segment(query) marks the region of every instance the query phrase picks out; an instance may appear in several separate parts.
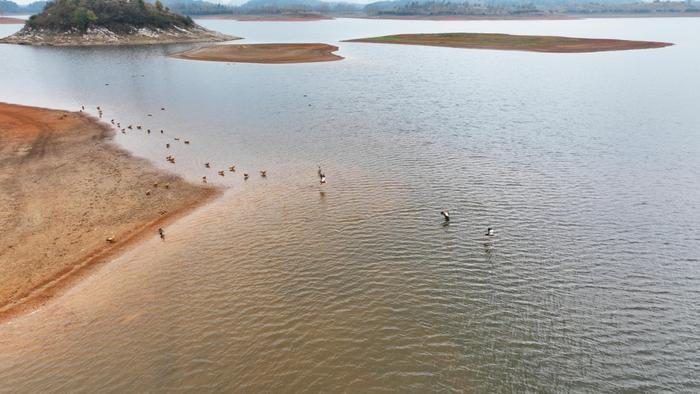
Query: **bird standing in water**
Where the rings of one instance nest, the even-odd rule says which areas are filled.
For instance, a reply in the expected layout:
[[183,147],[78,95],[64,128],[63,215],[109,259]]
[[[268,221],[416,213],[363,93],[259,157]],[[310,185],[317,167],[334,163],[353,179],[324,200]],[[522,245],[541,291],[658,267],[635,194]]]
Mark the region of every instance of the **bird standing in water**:
[[448,210],[442,210],[440,213],[443,217],[446,222],[450,220],[450,215]]

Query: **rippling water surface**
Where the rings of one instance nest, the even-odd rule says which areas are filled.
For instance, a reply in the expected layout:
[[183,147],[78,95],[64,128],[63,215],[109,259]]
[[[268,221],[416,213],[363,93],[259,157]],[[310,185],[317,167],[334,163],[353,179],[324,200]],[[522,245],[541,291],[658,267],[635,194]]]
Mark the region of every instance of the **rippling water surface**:
[[[166,242],[153,238],[101,268],[97,273],[36,312],[0,325],[0,392],[180,391],[353,392],[700,392],[700,81],[700,25],[695,18],[650,19],[436,22],[341,20],[301,23],[203,22],[206,26],[256,42],[325,42],[339,45],[345,61],[303,65],[260,65],[195,62],[166,58],[166,54],[189,46],[64,49],[0,45],[0,101],[68,109],[105,107],[105,117],[166,132],[118,134],[115,142],[196,182],[203,174],[229,189],[222,198],[167,228]],[[588,54],[553,54],[341,43],[342,39],[394,33],[472,31],[641,39],[676,42],[665,49]],[[172,142],[176,166],[165,163],[165,142]],[[321,189],[315,175],[320,163],[330,182]],[[215,171],[236,163],[239,172],[218,178]],[[450,208],[453,220],[444,225],[438,211]],[[10,34],[18,26],[0,24],[0,34]],[[188,147],[173,142],[175,135],[193,141]],[[497,230],[494,239],[482,235],[489,225]],[[266,180],[256,173],[268,169]],[[245,183],[241,172],[253,174]]]

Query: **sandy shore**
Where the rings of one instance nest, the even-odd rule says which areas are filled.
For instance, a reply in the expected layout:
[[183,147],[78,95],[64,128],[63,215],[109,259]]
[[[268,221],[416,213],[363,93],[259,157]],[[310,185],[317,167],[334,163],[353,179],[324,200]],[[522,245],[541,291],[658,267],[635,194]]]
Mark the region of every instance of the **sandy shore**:
[[81,114],[0,103],[0,226],[2,232],[0,246],[0,321],[41,304],[126,247],[146,238],[158,235],[156,229],[219,195],[220,190],[191,184],[174,175],[158,170],[146,160],[134,157],[111,142],[112,131],[109,127]]
[[340,60],[344,58],[332,53],[338,50],[338,47],[326,44],[314,43],[312,44],[254,44],[232,45],[221,45],[199,48],[170,55],[173,57],[182,59],[212,61],[230,62],[275,64],[321,62]]
[[578,53],[658,48],[674,45],[672,43],[607,39],[596,39],[550,36],[535,36],[477,33],[442,33],[440,34],[406,34],[348,40],[345,42],[354,42],[434,46],[477,49],[513,50],[520,51],[561,53]]
[[25,20],[19,19],[19,18],[5,17],[0,17],[0,24],[24,24],[25,22]]
[[198,16],[197,19],[206,19],[227,20],[246,21],[255,22],[259,21],[268,22],[306,22],[324,20],[330,20],[335,19],[331,16],[321,15],[312,14],[314,15],[214,15]]

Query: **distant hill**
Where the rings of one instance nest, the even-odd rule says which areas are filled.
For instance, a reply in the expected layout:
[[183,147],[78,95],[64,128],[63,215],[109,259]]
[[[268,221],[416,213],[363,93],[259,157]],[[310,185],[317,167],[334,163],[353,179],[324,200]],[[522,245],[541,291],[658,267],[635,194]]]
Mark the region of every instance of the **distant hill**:
[[363,6],[359,4],[340,2],[329,2],[318,0],[250,0],[239,7],[238,13],[249,14],[267,14],[303,12],[332,13],[336,13],[352,11],[361,11]]
[[187,15],[204,15],[227,14],[232,14],[238,7],[205,1],[199,0],[163,0],[163,4],[170,8],[172,11]]
[[46,1],[38,1],[31,3],[27,5],[20,5],[12,1],[4,0],[0,0],[0,14],[33,14],[41,12],[47,3]]
[[132,44],[170,42],[210,41],[219,41],[232,38],[205,29],[195,24],[191,18],[172,12],[158,0],[153,5],[140,0],[58,0],[47,4],[42,12],[31,16],[23,29],[14,35],[2,40],[2,42],[42,45],[87,45],[128,43]]
[[442,0],[394,0],[392,1],[379,1],[365,5],[363,9],[366,14],[372,16],[510,16],[532,15],[545,14],[552,15],[579,14],[641,14],[686,13],[698,11],[697,1],[664,1],[644,2],[632,0],[496,0],[474,1]]
[[240,6],[244,9],[256,8],[275,7],[279,8],[302,7],[306,7],[310,9],[316,7],[322,6],[325,2],[318,0],[251,0]]

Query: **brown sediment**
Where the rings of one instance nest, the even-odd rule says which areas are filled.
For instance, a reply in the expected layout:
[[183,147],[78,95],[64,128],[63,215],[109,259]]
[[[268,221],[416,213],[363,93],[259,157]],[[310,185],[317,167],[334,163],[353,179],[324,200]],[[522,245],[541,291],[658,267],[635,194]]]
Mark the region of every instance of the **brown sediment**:
[[0,24],[24,24],[26,21],[22,19],[9,17],[0,17]]
[[441,21],[467,21],[490,20],[570,20],[583,19],[583,17],[578,15],[560,15],[554,14],[540,15],[537,14],[533,15],[396,15],[346,16],[349,18],[386,20],[418,20]]
[[659,48],[669,46],[674,44],[663,42],[635,41],[611,39],[598,39],[551,36],[532,36],[482,33],[443,33],[439,34],[404,34],[349,40],[345,42],[355,42],[437,46],[446,47],[480,49],[512,50],[521,51],[563,53],[578,53],[625,50]]
[[196,17],[199,19],[208,19],[227,20],[246,21],[255,22],[259,21],[270,22],[304,22],[336,19],[330,16],[314,14],[290,15],[281,14],[279,15],[209,15]]
[[[157,169],[146,160],[134,157],[111,142],[112,129],[82,114],[0,103],[0,260],[0,322],[37,307],[67,288],[95,268],[136,243],[157,234],[156,230],[219,195],[220,190],[191,184],[176,176]],[[106,242],[112,236],[114,243]]]
[[343,57],[331,53],[337,51],[339,47],[321,43],[303,44],[254,44],[232,45],[221,45],[199,48],[170,55],[173,57],[182,59],[211,61],[276,64],[318,62],[342,60]]

